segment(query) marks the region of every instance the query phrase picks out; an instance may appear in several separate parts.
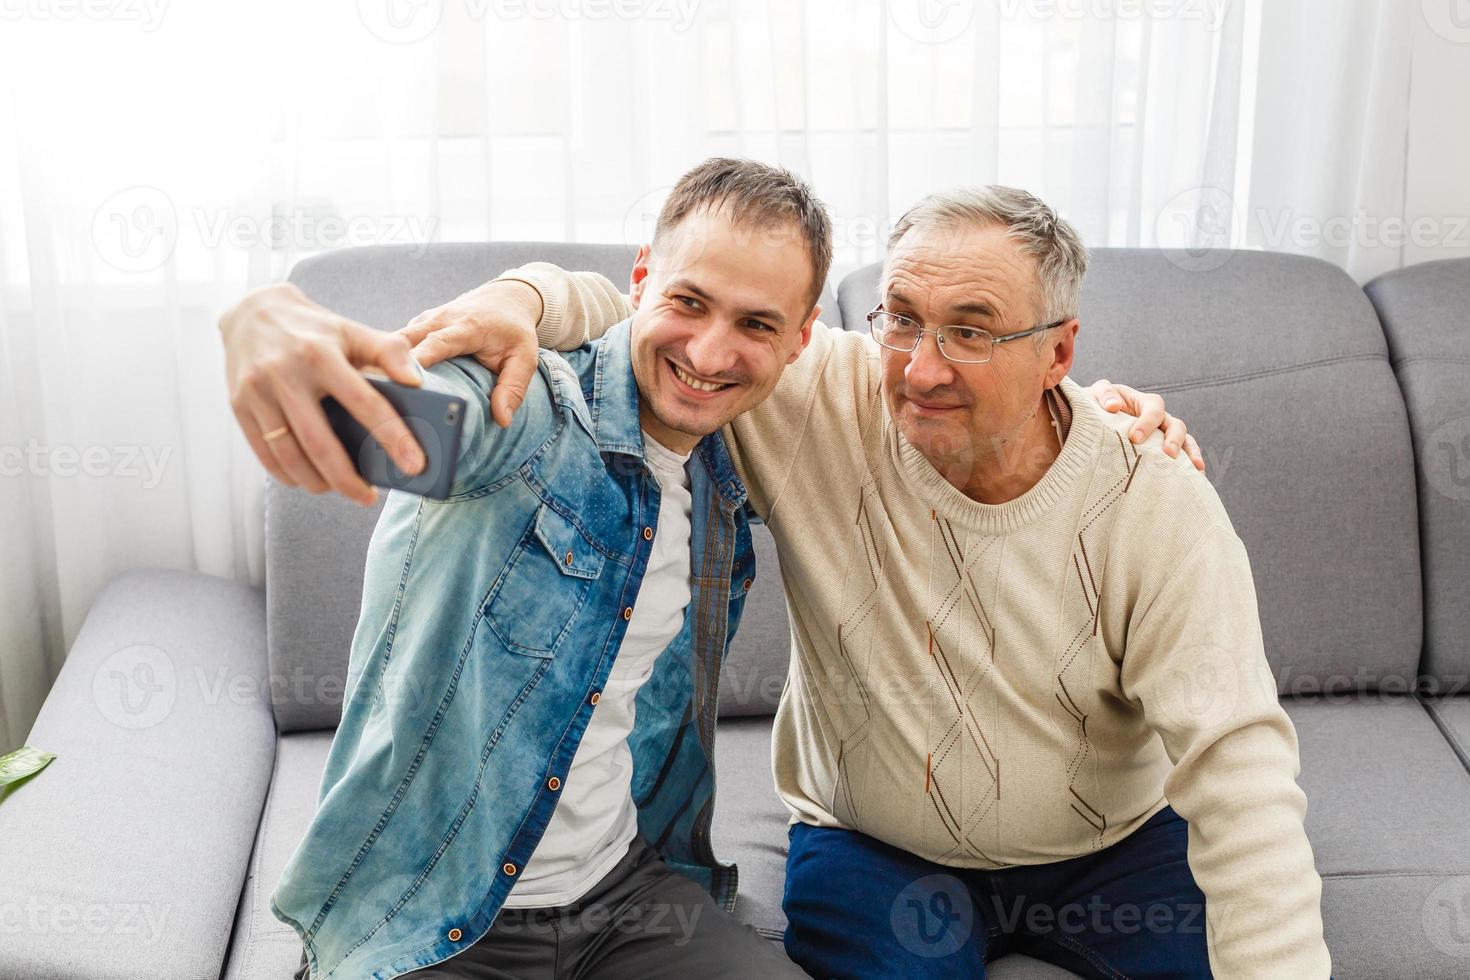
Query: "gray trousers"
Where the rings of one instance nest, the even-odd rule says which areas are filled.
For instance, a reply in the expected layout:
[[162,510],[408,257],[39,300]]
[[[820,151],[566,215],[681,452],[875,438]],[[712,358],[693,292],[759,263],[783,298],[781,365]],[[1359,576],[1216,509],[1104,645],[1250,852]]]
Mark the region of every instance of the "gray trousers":
[[[503,909],[484,937],[444,962],[402,976],[416,980],[580,980],[584,978],[643,980],[650,978],[729,980],[803,978],[807,975],[787,959],[778,947],[722,910],[700,885],[669,868],[640,835],[630,846],[628,854],[584,897],[571,905],[553,908]],[[295,980],[305,980],[305,955]]]

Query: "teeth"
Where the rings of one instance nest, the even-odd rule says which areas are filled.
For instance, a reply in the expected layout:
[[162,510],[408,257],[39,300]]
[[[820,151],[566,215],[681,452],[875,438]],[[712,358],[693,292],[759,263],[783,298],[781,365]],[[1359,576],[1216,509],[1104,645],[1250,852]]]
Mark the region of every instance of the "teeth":
[[715,384],[702,381],[696,379],[684,372],[676,365],[671,362],[670,363],[677,377],[684,383],[697,390],[713,392],[721,390],[728,386],[723,384]]

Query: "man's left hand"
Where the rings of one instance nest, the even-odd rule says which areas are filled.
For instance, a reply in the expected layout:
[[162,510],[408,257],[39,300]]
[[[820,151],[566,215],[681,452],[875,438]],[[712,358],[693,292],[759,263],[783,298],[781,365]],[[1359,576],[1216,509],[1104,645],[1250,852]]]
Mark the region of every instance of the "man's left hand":
[[1103,379],[1094,382],[1088,390],[1101,407],[1110,412],[1125,412],[1137,417],[1137,422],[1130,431],[1130,440],[1135,444],[1140,443],[1154,432],[1162,428],[1164,435],[1164,453],[1176,458],[1181,449],[1185,450],[1196,469],[1203,473],[1206,467],[1201,448],[1193,436],[1189,435],[1184,421],[1167,413],[1163,397],[1157,394],[1141,392],[1131,387]]

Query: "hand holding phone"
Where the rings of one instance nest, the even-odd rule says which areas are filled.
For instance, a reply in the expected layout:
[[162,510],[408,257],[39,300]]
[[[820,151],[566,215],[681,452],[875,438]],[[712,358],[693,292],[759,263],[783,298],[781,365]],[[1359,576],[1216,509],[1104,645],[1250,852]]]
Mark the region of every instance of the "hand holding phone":
[[364,378],[389,402],[408,428],[423,453],[426,463],[421,472],[410,475],[399,468],[385,447],[332,396],[323,397],[322,405],[330,425],[361,477],[371,485],[441,500],[449,496],[455,476],[466,407],[464,399],[431,390],[403,385],[364,371]]

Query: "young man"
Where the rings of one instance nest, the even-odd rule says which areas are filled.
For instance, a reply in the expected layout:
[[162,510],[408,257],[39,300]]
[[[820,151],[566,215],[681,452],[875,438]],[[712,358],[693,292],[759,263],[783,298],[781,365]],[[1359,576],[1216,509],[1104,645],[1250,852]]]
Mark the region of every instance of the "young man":
[[[720,665],[739,619],[753,562],[744,498],[718,432],[732,417],[763,399],[807,342],[830,259],[831,226],[823,206],[792,175],[757,163],[715,160],[684,176],[664,209],[652,247],[640,250],[631,283],[632,316],[593,346],[540,359],[515,427],[501,432],[485,423],[495,376],[473,360],[444,363],[427,374],[425,386],[462,395],[471,406],[452,497],[442,503],[391,493],[372,537],[343,713],[325,768],[317,813],[275,891],[272,911],[302,934],[309,977],[552,977],[585,970],[607,977],[801,975],[776,947],[734,920],[735,869],[718,861],[710,848],[716,696]],[[261,339],[230,365],[242,389],[260,389]],[[256,421],[263,442],[286,438],[290,424],[269,418]],[[226,323],[227,340],[265,322],[248,312]],[[737,245],[752,229],[771,232],[754,251]]]
[[[1135,445],[1070,381],[1086,252],[1074,230],[1037,198],[995,186],[933,195],[908,212],[892,232],[870,336],[815,327],[810,348],[765,401],[725,430],[733,460],[779,549],[796,647],[772,736],[777,789],[793,815],[785,897],[787,953],[814,977],[983,976],[985,961],[1015,947],[1086,976],[1328,977],[1320,911],[1320,884],[1304,829],[1295,732],[1280,705],[1264,654],[1248,559],[1212,486],[1183,460],[1169,458],[1155,440]],[[537,264],[511,274],[505,292],[533,283],[560,319],[540,326],[547,346],[575,344],[623,315],[623,300],[605,279]],[[477,346],[453,326],[424,348],[425,358],[531,346],[529,322]]]

